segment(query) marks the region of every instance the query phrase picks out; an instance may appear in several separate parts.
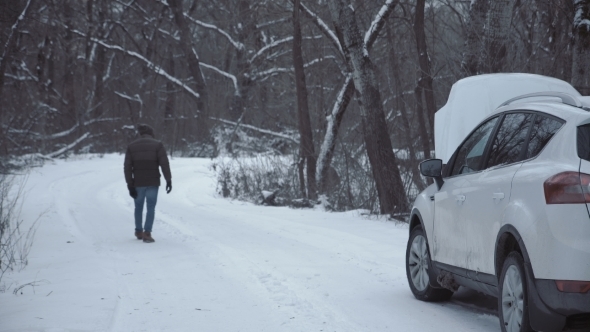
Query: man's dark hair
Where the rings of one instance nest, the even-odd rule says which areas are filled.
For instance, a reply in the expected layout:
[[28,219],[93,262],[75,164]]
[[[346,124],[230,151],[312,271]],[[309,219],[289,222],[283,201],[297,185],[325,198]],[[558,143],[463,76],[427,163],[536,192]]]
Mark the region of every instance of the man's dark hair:
[[137,124],[137,130],[140,136],[141,135],[145,135],[145,134],[149,135],[153,137],[154,135],[154,131],[152,127],[146,124],[141,123],[143,124]]

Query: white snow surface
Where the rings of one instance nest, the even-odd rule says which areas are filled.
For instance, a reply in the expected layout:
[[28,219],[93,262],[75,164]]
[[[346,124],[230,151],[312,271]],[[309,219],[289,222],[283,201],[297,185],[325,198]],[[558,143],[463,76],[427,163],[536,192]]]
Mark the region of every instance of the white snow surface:
[[580,96],[579,92],[568,83],[555,78],[534,74],[512,73],[501,73],[497,74],[487,74],[468,77],[458,81],[452,86],[447,103],[435,113],[435,144],[436,158],[441,159],[446,164],[456,149],[473,129],[504,102],[512,98],[529,93],[552,91],[557,92],[563,92],[578,97]]
[[168,196],[162,188],[159,193],[153,233],[156,243],[146,244],[134,238],[133,203],[128,194],[123,175],[123,155],[79,157],[75,160],[53,162],[31,171],[26,186],[26,196],[21,217],[29,225],[40,216],[28,266],[23,271],[4,274],[0,288],[0,331],[438,331],[499,331],[498,319],[494,314],[494,299],[463,289],[447,303],[427,303],[416,300],[408,287],[404,265],[408,232],[407,225],[378,218],[369,218],[357,212],[340,213],[261,206],[223,199],[216,194],[214,176],[208,159],[171,159],[174,189]]

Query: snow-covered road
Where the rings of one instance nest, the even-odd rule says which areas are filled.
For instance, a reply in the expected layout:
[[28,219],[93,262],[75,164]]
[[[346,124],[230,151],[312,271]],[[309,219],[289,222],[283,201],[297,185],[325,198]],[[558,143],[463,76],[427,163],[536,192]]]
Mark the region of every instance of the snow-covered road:
[[[22,272],[5,275],[0,286],[0,331],[454,331],[499,331],[498,319],[493,314],[493,300],[469,291],[460,291],[451,302],[436,304],[417,301],[408,288],[404,266],[404,256],[408,233],[407,226],[388,221],[367,219],[355,213],[329,213],[318,210],[301,210],[278,207],[264,207],[220,198],[215,192],[215,183],[209,159],[172,159],[173,191],[168,195],[160,189],[153,232],[156,243],[146,244],[134,239],[133,206],[124,182],[121,154],[101,157],[84,157],[79,160],[61,161],[32,170],[28,180],[22,216],[28,224],[41,214],[28,266]],[[13,290],[24,285],[15,295]]]

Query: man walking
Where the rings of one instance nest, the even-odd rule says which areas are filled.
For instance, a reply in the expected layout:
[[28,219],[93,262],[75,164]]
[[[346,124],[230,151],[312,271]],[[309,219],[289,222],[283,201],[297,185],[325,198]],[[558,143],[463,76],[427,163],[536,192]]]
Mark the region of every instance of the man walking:
[[[139,124],[137,129],[140,136],[141,137],[129,144],[126,152],[124,166],[124,173],[130,196],[135,200],[135,236],[139,239],[146,243],[151,243],[155,241],[151,235],[152,227],[155,215],[155,208],[160,182],[160,176],[159,167],[161,167],[166,181],[166,192],[170,193],[172,189],[170,168],[168,159],[162,142],[154,139],[153,128],[146,124]],[[145,227],[142,223],[142,219],[144,202],[147,202],[147,210],[145,222]]]

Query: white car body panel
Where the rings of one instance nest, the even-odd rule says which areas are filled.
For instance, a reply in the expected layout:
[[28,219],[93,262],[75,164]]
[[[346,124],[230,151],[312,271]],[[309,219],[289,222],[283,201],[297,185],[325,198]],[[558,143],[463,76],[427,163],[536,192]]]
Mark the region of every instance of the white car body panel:
[[466,199],[463,212],[460,218],[465,228],[465,233],[470,235],[466,237],[466,253],[473,258],[467,261],[466,269],[495,275],[494,255],[489,255],[495,251],[496,240],[495,236],[502,226],[501,222],[506,207],[510,201],[512,178],[521,166],[522,162],[506,165],[506,166],[488,169],[476,174],[462,192]]

